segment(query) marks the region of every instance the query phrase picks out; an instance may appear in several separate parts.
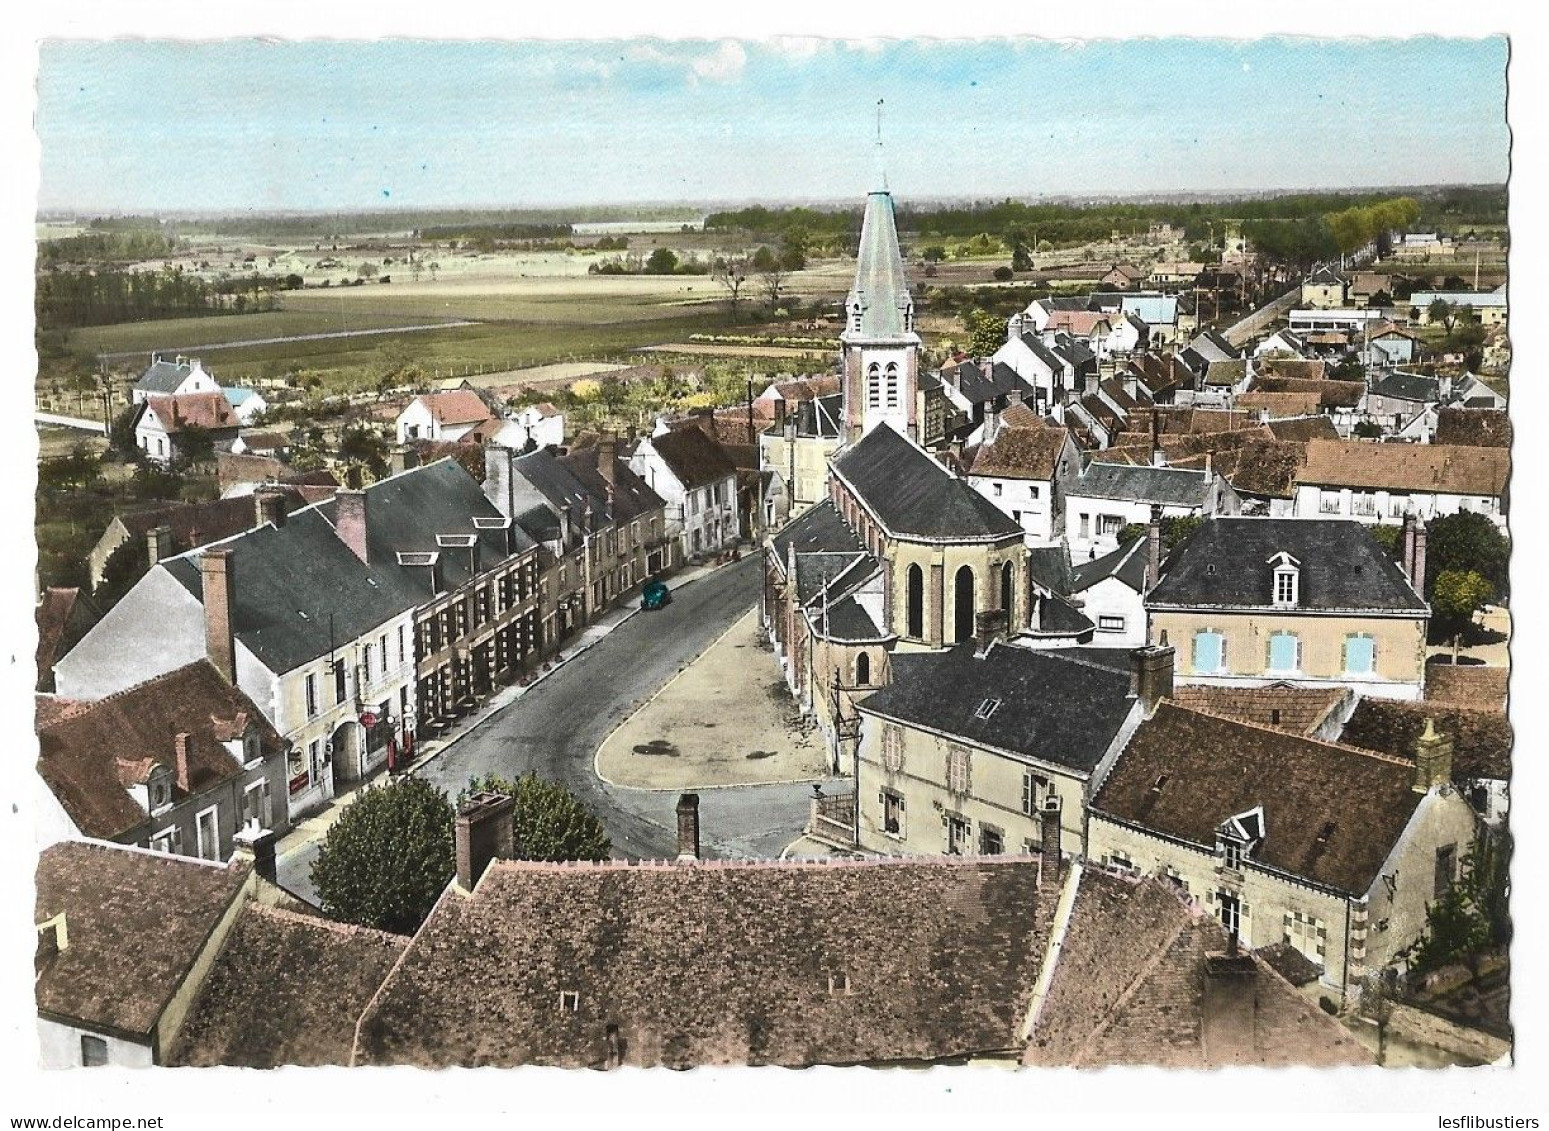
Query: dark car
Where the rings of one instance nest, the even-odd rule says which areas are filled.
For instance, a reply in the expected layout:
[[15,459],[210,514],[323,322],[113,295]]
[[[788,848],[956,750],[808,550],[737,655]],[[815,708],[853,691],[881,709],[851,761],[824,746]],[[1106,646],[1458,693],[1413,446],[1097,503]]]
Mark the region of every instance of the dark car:
[[659,609],[670,603],[671,597],[670,591],[666,584],[659,580],[653,580],[646,583],[643,588],[640,606],[642,610],[652,610]]

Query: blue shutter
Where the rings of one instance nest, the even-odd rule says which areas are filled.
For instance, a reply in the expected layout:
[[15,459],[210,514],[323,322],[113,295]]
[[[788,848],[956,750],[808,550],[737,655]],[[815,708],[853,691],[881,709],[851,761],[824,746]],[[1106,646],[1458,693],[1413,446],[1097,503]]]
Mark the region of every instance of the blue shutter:
[[1288,633],[1278,633],[1270,637],[1269,666],[1272,671],[1294,671],[1298,666],[1298,640],[1295,635]]
[[1351,674],[1371,674],[1375,667],[1375,649],[1373,637],[1363,635],[1350,635],[1345,638],[1345,671]]
[[1211,674],[1221,670],[1223,657],[1222,638],[1218,632],[1202,631],[1195,634],[1193,652],[1193,669],[1196,673]]

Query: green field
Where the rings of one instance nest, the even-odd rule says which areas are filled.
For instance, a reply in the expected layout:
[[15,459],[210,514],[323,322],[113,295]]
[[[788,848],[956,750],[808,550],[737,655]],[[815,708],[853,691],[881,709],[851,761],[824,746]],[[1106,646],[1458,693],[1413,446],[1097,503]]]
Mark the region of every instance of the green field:
[[[71,347],[95,353],[166,350],[253,339],[302,334],[387,327],[404,324],[397,316],[364,307],[348,310],[330,310],[322,306],[287,308],[265,313],[172,319],[82,328],[71,333]],[[444,319],[427,318],[422,321],[436,321]]]

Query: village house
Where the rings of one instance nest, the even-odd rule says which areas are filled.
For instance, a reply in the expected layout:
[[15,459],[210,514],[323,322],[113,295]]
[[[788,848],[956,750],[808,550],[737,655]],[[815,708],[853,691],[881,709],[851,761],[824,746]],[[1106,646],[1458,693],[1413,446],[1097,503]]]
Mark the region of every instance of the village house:
[[629,461],[630,470],[667,503],[667,533],[680,541],[679,556],[686,561],[717,554],[737,544],[740,535],[737,477],[737,468],[714,440],[698,429],[671,430],[662,422],[652,436],[641,439]]
[[226,387],[221,390],[237,419],[240,427],[249,427],[262,418],[269,408],[267,402],[260,393],[253,389],[240,387]]
[[1419,325],[1429,325],[1432,321],[1431,305],[1439,301],[1455,311],[1469,313],[1483,325],[1489,327],[1506,324],[1508,307],[1505,284],[1493,290],[1486,292],[1471,291],[1457,292],[1414,292],[1408,301]]
[[1119,291],[1129,290],[1143,283],[1147,278],[1148,272],[1144,269],[1128,263],[1119,263],[1114,265],[1099,278],[1099,285]]
[[763,522],[765,529],[774,529],[827,498],[827,469],[830,460],[841,444],[843,428],[842,394],[836,394],[796,401],[776,424],[758,434],[759,466],[770,482],[765,491]]
[[199,454],[196,445],[200,441],[208,441],[207,448],[228,449],[238,435],[239,421],[223,393],[218,390],[213,392],[194,392],[172,396],[153,394],[146,397],[138,408],[134,426],[136,445],[148,459],[165,466],[180,462]]
[[552,446],[559,447],[565,443],[565,414],[550,402],[541,402],[525,407],[510,415],[490,438],[496,444],[521,451],[530,445],[534,449]]
[[231,454],[278,458],[287,456],[291,441],[285,432],[266,430],[252,430],[239,433],[237,439],[233,441],[230,450]]
[[502,423],[491,411],[488,405],[473,389],[465,388],[419,395],[399,413],[395,423],[396,441],[400,445],[416,440],[455,442],[466,439],[470,442],[481,443],[497,431]]
[[1358,360],[1369,369],[1386,369],[1414,363],[1419,357],[1418,335],[1412,331],[1388,321],[1366,327],[1363,335],[1361,348],[1357,355]]
[[1324,310],[1344,307],[1347,300],[1349,285],[1348,280],[1327,263],[1318,266],[1305,277],[1301,283],[1299,301],[1305,307]]
[[150,365],[131,389],[131,403],[136,406],[152,396],[179,396],[188,394],[220,392],[221,388],[212,374],[204,369],[200,359],[175,356],[171,361],[159,354],[154,354]]
[[1163,517],[1236,515],[1242,508],[1236,492],[1208,462],[1199,470],[1157,466],[1141,466],[1092,460],[1083,467],[1079,476],[1065,483],[1065,540],[1073,559],[1093,558],[1116,550],[1118,535],[1127,525],[1150,522],[1153,506],[1159,506]]
[[1206,267],[1203,263],[1187,261],[1165,261],[1154,264],[1148,277],[1148,282],[1157,287],[1178,288],[1190,288],[1194,286]]
[[[1358,307],[1377,306],[1391,306],[1395,304],[1394,292],[1402,278],[1385,272],[1356,270],[1348,273],[1349,284],[1346,297],[1350,303]],[[1373,300],[1385,298],[1386,301],[1378,302]]]
[[965,424],[953,440],[970,447],[990,441],[999,433],[1005,412],[1014,406],[1036,402],[1036,390],[1008,365],[987,360],[977,362],[967,359],[943,367],[939,376],[948,400],[963,416]]
[[1427,519],[1468,510],[1487,515],[1500,527],[1506,524],[1509,449],[1430,444],[1377,443],[1324,439],[1309,442],[1306,460],[1296,477],[1295,513],[1297,517],[1348,517],[1367,524],[1399,524],[1408,514]]
[[1323,308],[1308,307],[1292,309],[1287,316],[1290,331],[1300,336],[1310,344],[1314,344],[1313,335],[1322,332],[1333,332],[1358,338],[1367,328],[1387,321],[1381,310],[1367,308],[1333,307]]
[[1279,328],[1254,346],[1252,354],[1255,358],[1271,356],[1309,357],[1310,353],[1306,343],[1301,336],[1293,333],[1289,329]]
[[1007,366],[1023,382],[1034,390],[1030,404],[1040,416],[1046,414],[1065,401],[1067,392],[1081,390],[1084,374],[1078,371],[1077,359],[1057,353],[1035,332],[1021,332],[1017,318],[1013,318],[1008,325],[1008,339],[990,358],[993,367]]
[[1177,682],[1250,687],[1282,682],[1298,686],[1348,686],[1375,697],[1418,699],[1425,683],[1425,643],[1430,610],[1422,598],[1426,535],[1418,529],[1405,554],[1408,576],[1359,523],[1340,519],[1238,518],[1205,522],[1156,566],[1157,583],[1145,595],[1150,641],[1169,641],[1180,650]]
[[39,697],[38,772],[45,787],[37,831],[42,845],[82,838],[138,845],[155,851],[225,862],[232,854],[233,839],[243,828],[283,835],[291,826],[285,805],[287,753],[283,738],[244,693],[226,682],[207,660],[201,660],[97,701],[76,701]]
[[1028,546],[1048,545],[1064,537],[1064,495],[1066,486],[1080,476],[1080,454],[1066,429],[1034,417],[1028,426],[1004,426],[991,443],[978,447],[967,475],[968,483],[1023,529]]
[[1092,800],[1088,854],[1105,864],[1165,877],[1212,912],[1225,930],[1248,949],[1289,946],[1320,969],[1322,984],[1345,995],[1358,994],[1363,980],[1404,963],[1400,953],[1424,930],[1427,908],[1450,888],[1475,835],[1475,814],[1452,786],[1450,741],[1427,740],[1409,761],[1163,703],[1129,740]]
[[1150,580],[1147,575],[1149,559],[1145,537],[1136,537],[1110,553],[1094,560],[1073,562],[1071,583],[1065,594],[1094,627],[1093,645],[1101,648],[1138,647],[1147,643],[1147,621],[1143,597]]

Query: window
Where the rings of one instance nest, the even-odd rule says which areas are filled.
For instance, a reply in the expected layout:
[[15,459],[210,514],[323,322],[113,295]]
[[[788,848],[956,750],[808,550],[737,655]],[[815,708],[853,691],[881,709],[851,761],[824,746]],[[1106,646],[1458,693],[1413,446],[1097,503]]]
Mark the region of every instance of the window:
[[1099,615],[1098,627],[1100,631],[1111,632],[1122,632],[1125,628],[1125,617],[1117,615]]
[[1450,844],[1436,848],[1433,895],[1439,900],[1445,895],[1456,879],[1456,844]]
[[923,609],[923,592],[924,578],[922,568],[917,564],[910,564],[906,574],[906,635],[918,640],[924,636]]
[[243,825],[255,825],[260,828],[270,828],[272,823],[271,796],[267,780],[261,780],[251,784],[245,788],[243,798]]
[[846,995],[850,993],[850,984],[846,973],[842,972],[830,973],[828,979],[829,993],[835,995]]
[[1193,642],[1192,669],[1196,674],[1217,674],[1225,671],[1225,643],[1223,634],[1213,630],[1196,631]]
[[363,645],[362,652],[362,658],[363,674],[367,683],[371,682],[372,678],[372,664],[373,646],[368,642]]
[[946,760],[946,788],[954,794],[968,794],[970,787],[970,757],[968,749],[958,746],[948,746]]
[[890,773],[899,773],[903,767],[903,735],[902,728],[894,724],[886,723],[883,729],[883,762],[885,770]]
[[1242,904],[1239,897],[1225,891],[1217,893],[1217,916],[1223,927],[1229,935],[1240,935],[1241,925]]
[[889,362],[886,368],[885,398],[886,408],[898,408],[900,401],[900,386],[898,364]]
[[305,694],[306,712],[308,717],[316,717],[319,711],[317,677],[316,673],[309,673],[305,678]]
[[171,855],[179,854],[181,847],[181,830],[175,826],[158,832],[150,839],[149,846],[151,850]]
[[1004,853],[1005,849],[1004,835],[1001,830],[988,826],[982,826],[980,834],[980,853],[984,855],[999,855]]
[[1362,516],[1374,516],[1378,513],[1375,494],[1363,493],[1352,496],[1352,514]]
[[1086,512],[1078,514],[1079,526],[1078,536],[1083,539],[1087,538],[1089,534],[1089,516]]
[[1112,851],[1104,857],[1104,862],[1114,868],[1132,872],[1137,870],[1133,860],[1123,851]]
[[881,407],[881,395],[880,366],[876,363],[872,363],[867,369],[867,408],[876,409]]
[[906,835],[905,826],[905,802],[902,796],[890,790],[883,790],[880,796],[883,809],[883,830],[886,835],[902,838]]
[[1233,838],[1221,838],[1223,867],[1233,870],[1241,870],[1243,857],[1243,843]]
[[1040,498],[1040,489],[1038,485],[1034,484],[1029,484],[1027,490],[1030,498],[1036,500]]
[[346,674],[343,659],[336,659],[332,663],[334,694],[334,705],[342,704],[346,697]]
[[378,653],[381,670],[381,674],[385,677],[389,666],[388,651],[388,635],[384,633],[380,635],[378,642]]
[[1343,650],[1344,658],[1344,672],[1349,675],[1369,675],[1375,672],[1375,643],[1373,638],[1366,634],[1352,634],[1345,637]]
[[1275,570],[1274,581],[1274,604],[1281,606],[1293,606],[1297,604],[1298,596],[1298,577],[1296,569],[1283,568]]
[[1321,491],[1319,508],[1321,514],[1342,514],[1342,500],[1340,491],[1326,491]]
[[870,684],[870,661],[868,653],[862,652],[856,657],[855,678],[856,686],[866,686]]
[[196,818],[197,851],[200,858],[208,860],[218,860],[220,851],[218,806],[200,811]]
[[1043,800],[1049,789],[1049,780],[1028,770],[1023,778],[1022,811],[1024,815],[1035,816],[1039,813]]
[[969,841],[971,829],[971,825],[968,819],[956,814],[947,814],[944,818],[946,829],[946,853],[960,855],[965,854]]
[[1306,957],[1322,965],[1326,955],[1327,932],[1326,925],[1315,917],[1297,911],[1284,913],[1284,941]]
[[398,660],[400,665],[406,661],[407,646],[406,641],[406,625],[400,624],[398,628]]
[[1300,667],[1300,644],[1298,635],[1288,632],[1277,632],[1270,635],[1268,647],[1268,667],[1271,672],[1286,673],[1298,671]]
[[101,1037],[89,1034],[82,1034],[80,1039],[81,1057],[81,1065],[87,1067],[108,1066],[108,1048],[106,1040]]
[[999,498],[1003,492],[1002,483],[996,482],[992,484],[992,495]]
[[1098,536],[1116,536],[1125,524],[1123,515],[1099,515],[1098,526]]
[[988,698],[983,701],[975,713],[975,719],[986,720],[992,717],[1001,704],[1001,700],[997,698]]
[[564,990],[559,993],[559,1007],[561,1012],[577,1013],[579,1005],[579,991]]

